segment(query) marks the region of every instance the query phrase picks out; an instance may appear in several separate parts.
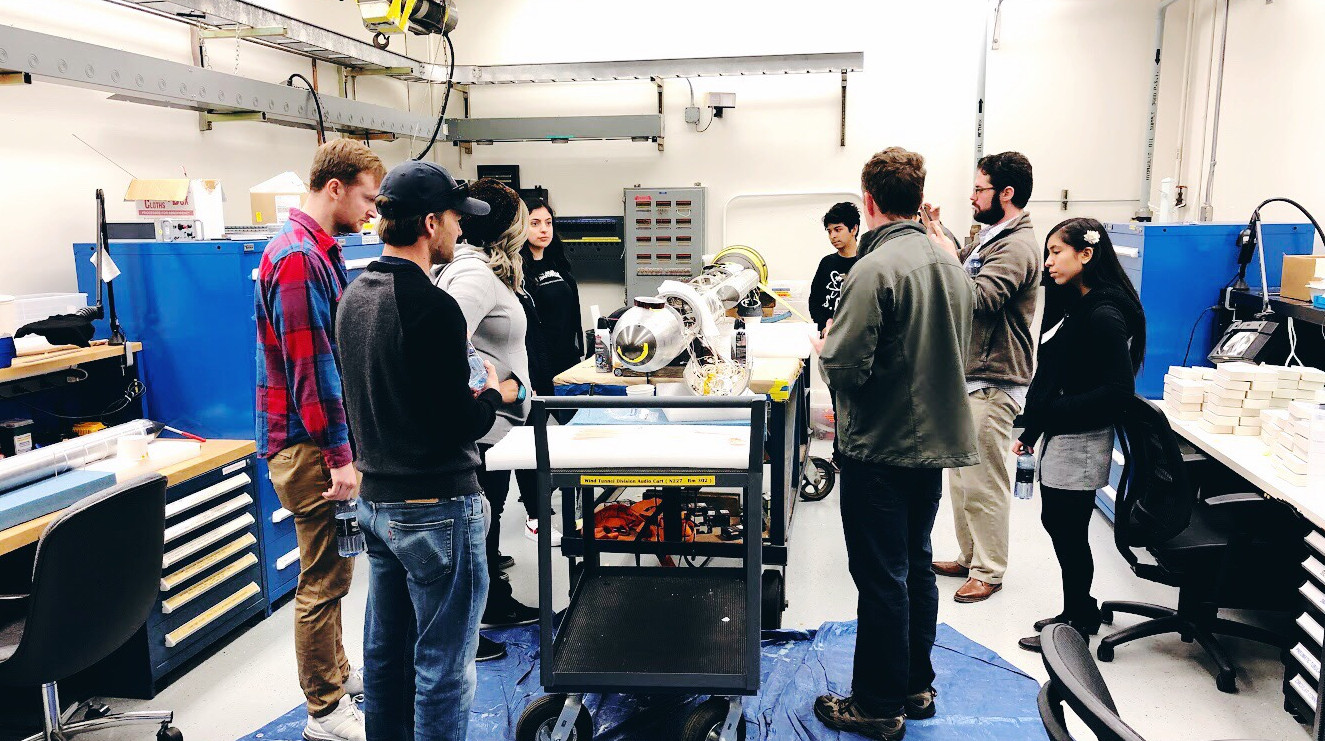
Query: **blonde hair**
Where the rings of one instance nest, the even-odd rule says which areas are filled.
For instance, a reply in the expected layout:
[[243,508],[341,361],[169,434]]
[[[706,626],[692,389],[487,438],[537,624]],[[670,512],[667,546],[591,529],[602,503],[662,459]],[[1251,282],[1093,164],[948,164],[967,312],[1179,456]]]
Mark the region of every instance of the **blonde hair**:
[[520,252],[527,240],[528,232],[528,210],[522,199],[518,201],[517,213],[512,223],[492,243],[485,245],[484,249],[488,256],[490,267],[498,278],[516,293],[523,293],[523,267]]

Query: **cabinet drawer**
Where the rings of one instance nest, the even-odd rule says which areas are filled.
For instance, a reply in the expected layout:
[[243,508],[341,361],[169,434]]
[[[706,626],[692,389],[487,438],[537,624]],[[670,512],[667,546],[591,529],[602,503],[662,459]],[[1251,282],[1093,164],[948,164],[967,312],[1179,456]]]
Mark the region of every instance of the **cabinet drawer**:
[[150,659],[154,667],[161,668],[177,656],[186,655],[211,643],[217,638],[216,629],[244,614],[252,614],[261,609],[263,599],[258,581],[254,579],[240,582],[237,586],[228,586],[207,609],[176,625],[162,624],[148,629]]
[[270,544],[293,538],[295,531],[295,519],[292,513],[281,506],[269,514],[264,514],[262,518],[263,541],[265,546],[271,548]]
[[[260,564],[255,563],[255,554],[243,554],[227,563],[240,563],[240,568],[219,571],[212,577],[202,580],[172,596],[175,600],[171,605],[169,615],[162,612],[167,609],[165,599],[157,602],[148,623],[162,634],[177,633],[179,629],[192,623],[199,617],[213,614],[213,608],[250,583],[261,584]],[[222,578],[213,578],[219,574]],[[183,594],[185,599],[178,599]]]
[[199,512],[175,524],[168,526],[165,531],[166,544],[170,544],[186,535],[225,519],[229,516],[247,509],[254,503],[253,497],[246,493],[223,501]]
[[168,570],[172,567],[224,540],[228,537],[249,530],[257,523],[251,512],[244,512],[238,516],[224,520],[208,531],[174,546],[163,555],[163,568]]
[[203,612],[216,601],[218,595],[226,585],[242,576],[244,578],[235,584],[242,587],[242,582],[260,575],[258,554],[252,549],[248,549],[221,561],[209,573],[185,587],[176,590],[171,594],[161,596],[149,618],[149,624],[164,623],[171,627],[180,624],[179,616],[192,612]]
[[246,475],[252,480],[256,480],[256,475],[253,456],[249,456],[199,475],[169,487],[167,495],[168,504],[241,474]]
[[232,540],[227,541],[216,549],[163,576],[161,583],[161,592],[166,593],[172,592],[215,568],[233,556],[245,551],[256,551],[257,540],[252,533],[247,532]]
[[172,521],[194,510],[217,501],[226,496],[239,492],[248,493],[251,497],[253,493],[251,486],[253,480],[247,472],[241,471],[218,482],[202,488],[195,492],[181,496],[168,503],[165,511],[166,521]]
[[1310,555],[1301,564],[1307,575],[1314,579],[1318,586],[1325,586],[1325,564],[1322,560]]

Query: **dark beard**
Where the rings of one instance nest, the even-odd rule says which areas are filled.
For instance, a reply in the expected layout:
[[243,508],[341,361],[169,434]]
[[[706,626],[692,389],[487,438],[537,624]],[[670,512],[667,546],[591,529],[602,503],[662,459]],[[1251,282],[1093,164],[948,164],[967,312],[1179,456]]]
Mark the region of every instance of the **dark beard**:
[[999,201],[995,200],[989,209],[977,211],[974,216],[975,221],[990,226],[1000,223],[1004,218],[1006,214],[1004,209]]

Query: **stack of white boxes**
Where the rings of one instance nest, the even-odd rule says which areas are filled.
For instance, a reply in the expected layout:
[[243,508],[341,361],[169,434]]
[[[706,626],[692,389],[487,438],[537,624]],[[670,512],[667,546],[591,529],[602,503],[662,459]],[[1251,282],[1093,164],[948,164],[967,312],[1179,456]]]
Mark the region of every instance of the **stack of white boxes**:
[[1279,377],[1275,367],[1253,365],[1248,363],[1223,363],[1216,369],[1212,384],[1208,386],[1205,395],[1200,426],[1205,431],[1214,434],[1230,434],[1246,436],[1255,436],[1261,433],[1261,411],[1279,405],[1273,398],[1278,389]]
[[1276,406],[1286,407],[1293,401],[1315,401],[1317,396],[1325,387],[1325,371],[1312,367],[1294,366],[1296,367],[1275,367],[1278,377],[1277,389],[1274,395],[1277,402]]
[[1273,453],[1272,465],[1281,478],[1296,486],[1325,486],[1325,404],[1319,404],[1314,401],[1293,401],[1287,411],[1287,416],[1281,429],[1275,436],[1271,446]]
[[1213,368],[1171,366],[1164,378],[1164,400],[1167,413],[1173,418],[1185,421],[1196,421],[1201,419],[1206,389],[1215,372]]

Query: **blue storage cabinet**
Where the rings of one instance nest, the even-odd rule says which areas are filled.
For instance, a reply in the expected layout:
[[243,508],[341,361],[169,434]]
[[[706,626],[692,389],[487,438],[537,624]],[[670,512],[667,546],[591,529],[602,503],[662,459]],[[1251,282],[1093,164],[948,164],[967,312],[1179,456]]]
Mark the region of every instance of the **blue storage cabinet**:
[[[255,432],[256,375],[256,325],[253,294],[264,241],[203,241],[169,242],[112,241],[109,252],[122,273],[115,281],[117,312],[127,338],[144,341],[145,351],[139,356],[141,381],[146,385],[145,413],[148,418],[210,438],[253,439]],[[300,571],[291,513],[282,508],[271,485],[265,460],[258,459],[256,469],[258,526],[264,593],[268,605],[293,591]],[[374,237],[349,236],[340,239],[352,280],[367,262],[381,254],[381,243]],[[79,290],[95,295],[95,267],[91,261],[94,245],[85,243],[73,245]],[[106,321],[97,322],[97,337],[109,336]]]
[[[1169,366],[1181,365],[1194,324],[1198,320],[1188,365],[1202,365],[1213,344],[1212,331],[1213,313],[1200,314],[1219,301],[1222,289],[1237,275],[1237,237],[1247,223],[1166,224],[1114,223],[1106,226],[1124,268],[1138,290],[1146,314],[1148,335],[1145,362],[1137,381],[1137,392],[1149,399],[1162,398],[1164,376]],[[1263,224],[1267,280],[1274,291],[1280,284],[1284,254],[1311,254],[1314,235],[1311,224]],[[1255,257],[1247,273],[1247,281],[1253,288],[1260,288],[1259,260]]]

